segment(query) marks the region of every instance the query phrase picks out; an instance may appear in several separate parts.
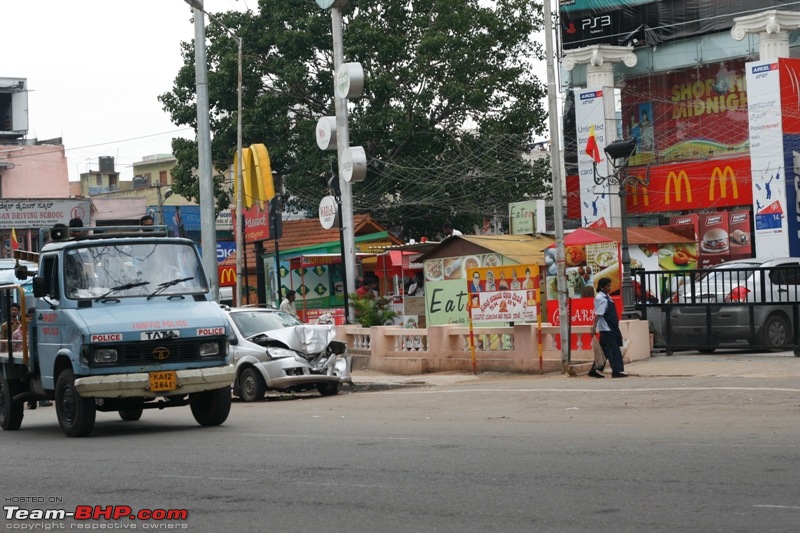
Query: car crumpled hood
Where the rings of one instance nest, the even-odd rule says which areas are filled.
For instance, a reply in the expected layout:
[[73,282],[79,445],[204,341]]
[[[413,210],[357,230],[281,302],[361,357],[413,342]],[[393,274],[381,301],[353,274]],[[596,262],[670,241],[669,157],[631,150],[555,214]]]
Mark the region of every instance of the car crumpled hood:
[[305,355],[315,354],[323,352],[327,347],[336,337],[336,330],[334,325],[300,325],[268,331],[263,334],[270,338],[280,342],[290,349]]

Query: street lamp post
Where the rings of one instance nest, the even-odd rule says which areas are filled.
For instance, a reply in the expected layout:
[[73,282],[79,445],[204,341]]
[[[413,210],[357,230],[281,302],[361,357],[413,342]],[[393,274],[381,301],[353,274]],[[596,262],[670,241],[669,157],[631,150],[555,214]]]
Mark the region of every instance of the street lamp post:
[[635,183],[645,187],[649,185],[649,166],[644,180],[636,176],[628,175],[626,171],[629,161],[636,151],[636,140],[631,138],[613,142],[606,146],[604,150],[611,163],[612,173],[606,176],[599,175],[597,171],[597,162],[593,162],[594,183],[600,185],[607,181],[611,185],[617,185],[620,202],[621,226],[621,246],[622,278],[621,288],[623,308],[622,314],[624,319],[638,319],[639,316],[635,308],[635,294],[632,282],[630,267],[630,260],[627,231],[628,227],[626,205],[627,188]]
[[242,287],[241,278],[243,271],[243,265],[242,256],[244,253],[243,200],[243,170],[242,123],[242,88],[243,84],[242,73],[242,52],[243,42],[242,38],[237,36],[238,51],[237,86],[237,156],[238,164],[236,180],[236,211],[235,230],[236,240],[235,244],[236,248],[236,263],[235,267],[236,271],[236,283],[235,287],[236,295],[235,301],[238,306],[243,305],[242,299]]
[[[235,267],[236,273],[235,299],[236,305],[242,305],[242,286],[241,279],[244,268],[243,267],[242,256],[244,252],[243,233],[243,166],[242,103],[243,75],[242,71],[243,55],[243,39],[235,33],[218,19],[205,11],[202,0],[184,0],[195,9],[195,20],[197,25],[198,11],[208,15],[210,20],[219,26],[237,42],[238,51],[237,57],[237,174],[234,179],[236,180],[236,204],[235,231],[236,263]],[[208,95],[206,89],[206,107],[205,120],[208,127]],[[203,66],[205,69],[205,39],[203,35]],[[214,252],[216,255],[216,229],[213,227],[214,243]],[[216,256],[214,256],[214,279],[216,279]],[[205,267],[206,256],[204,247],[203,261]],[[201,205],[203,196],[202,181],[201,182]],[[198,106],[198,125],[200,122],[200,115]],[[195,47],[198,47],[197,35]],[[213,197],[213,180],[212,182],[212,199]],[[205,225],[202,232],[205,236]]]
[[206,59],[205,33],[203,0],[185,0],[194,10],[195,46],[195,61],[197,116],[199,192],[201,223],[202,262],[209,280],[211,292],[214,299],[218,299],[218,278],[216,253],[216,231],[215,200],[213,183],[208,90],[208,76]]

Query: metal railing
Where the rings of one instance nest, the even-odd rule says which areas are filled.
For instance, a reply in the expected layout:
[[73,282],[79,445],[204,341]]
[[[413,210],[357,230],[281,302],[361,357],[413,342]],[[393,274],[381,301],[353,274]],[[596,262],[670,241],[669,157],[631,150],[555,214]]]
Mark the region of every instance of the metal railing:
[[800,265],[792,264],[767,267],[749,267],[722,265],[712,268],[678,271],[648,271],[637,269],[632,274],[637,311],[661,333],[667,354],[683,349],[695,349],[706,353],[725,347],[741,347],[756,350],[794,350],[795,355],[800,355]]

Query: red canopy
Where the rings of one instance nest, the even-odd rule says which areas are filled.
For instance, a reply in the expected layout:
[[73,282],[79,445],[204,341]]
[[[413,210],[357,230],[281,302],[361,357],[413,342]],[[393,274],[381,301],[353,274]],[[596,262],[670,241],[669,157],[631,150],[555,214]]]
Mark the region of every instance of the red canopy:
[[[630,227],[627,231],[629,244],[657,244],[674,243],[695,242],[692,235],[693,229],[691,225],[670,225],[655,227]],[[593,229],[579,228],[564,236],[564,246],[576,246],[607,242],[621,242],[621,228],[599,228]],[[554,248],[555,243],[547,247]]]
[[421,252],[415,251],[409,251],[391,250],[377,256],[377,261],[375,273],[378,277],[392,277],[396,275],[402,277],[404,271],[412,271],[421,270],[421,264],[417,266],[411,263],[411,259],[415,256],[419,256]]

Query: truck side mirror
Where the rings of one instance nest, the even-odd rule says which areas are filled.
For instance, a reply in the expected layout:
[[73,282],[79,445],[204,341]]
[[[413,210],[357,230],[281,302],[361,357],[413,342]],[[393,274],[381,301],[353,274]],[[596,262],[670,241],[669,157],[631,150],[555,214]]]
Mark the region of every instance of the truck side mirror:
[[33,295],[37,298],[41,298],[45,296],[46,292],[46,282],[45,278],[37,276],[33,278],[32,282],[33,290]]

